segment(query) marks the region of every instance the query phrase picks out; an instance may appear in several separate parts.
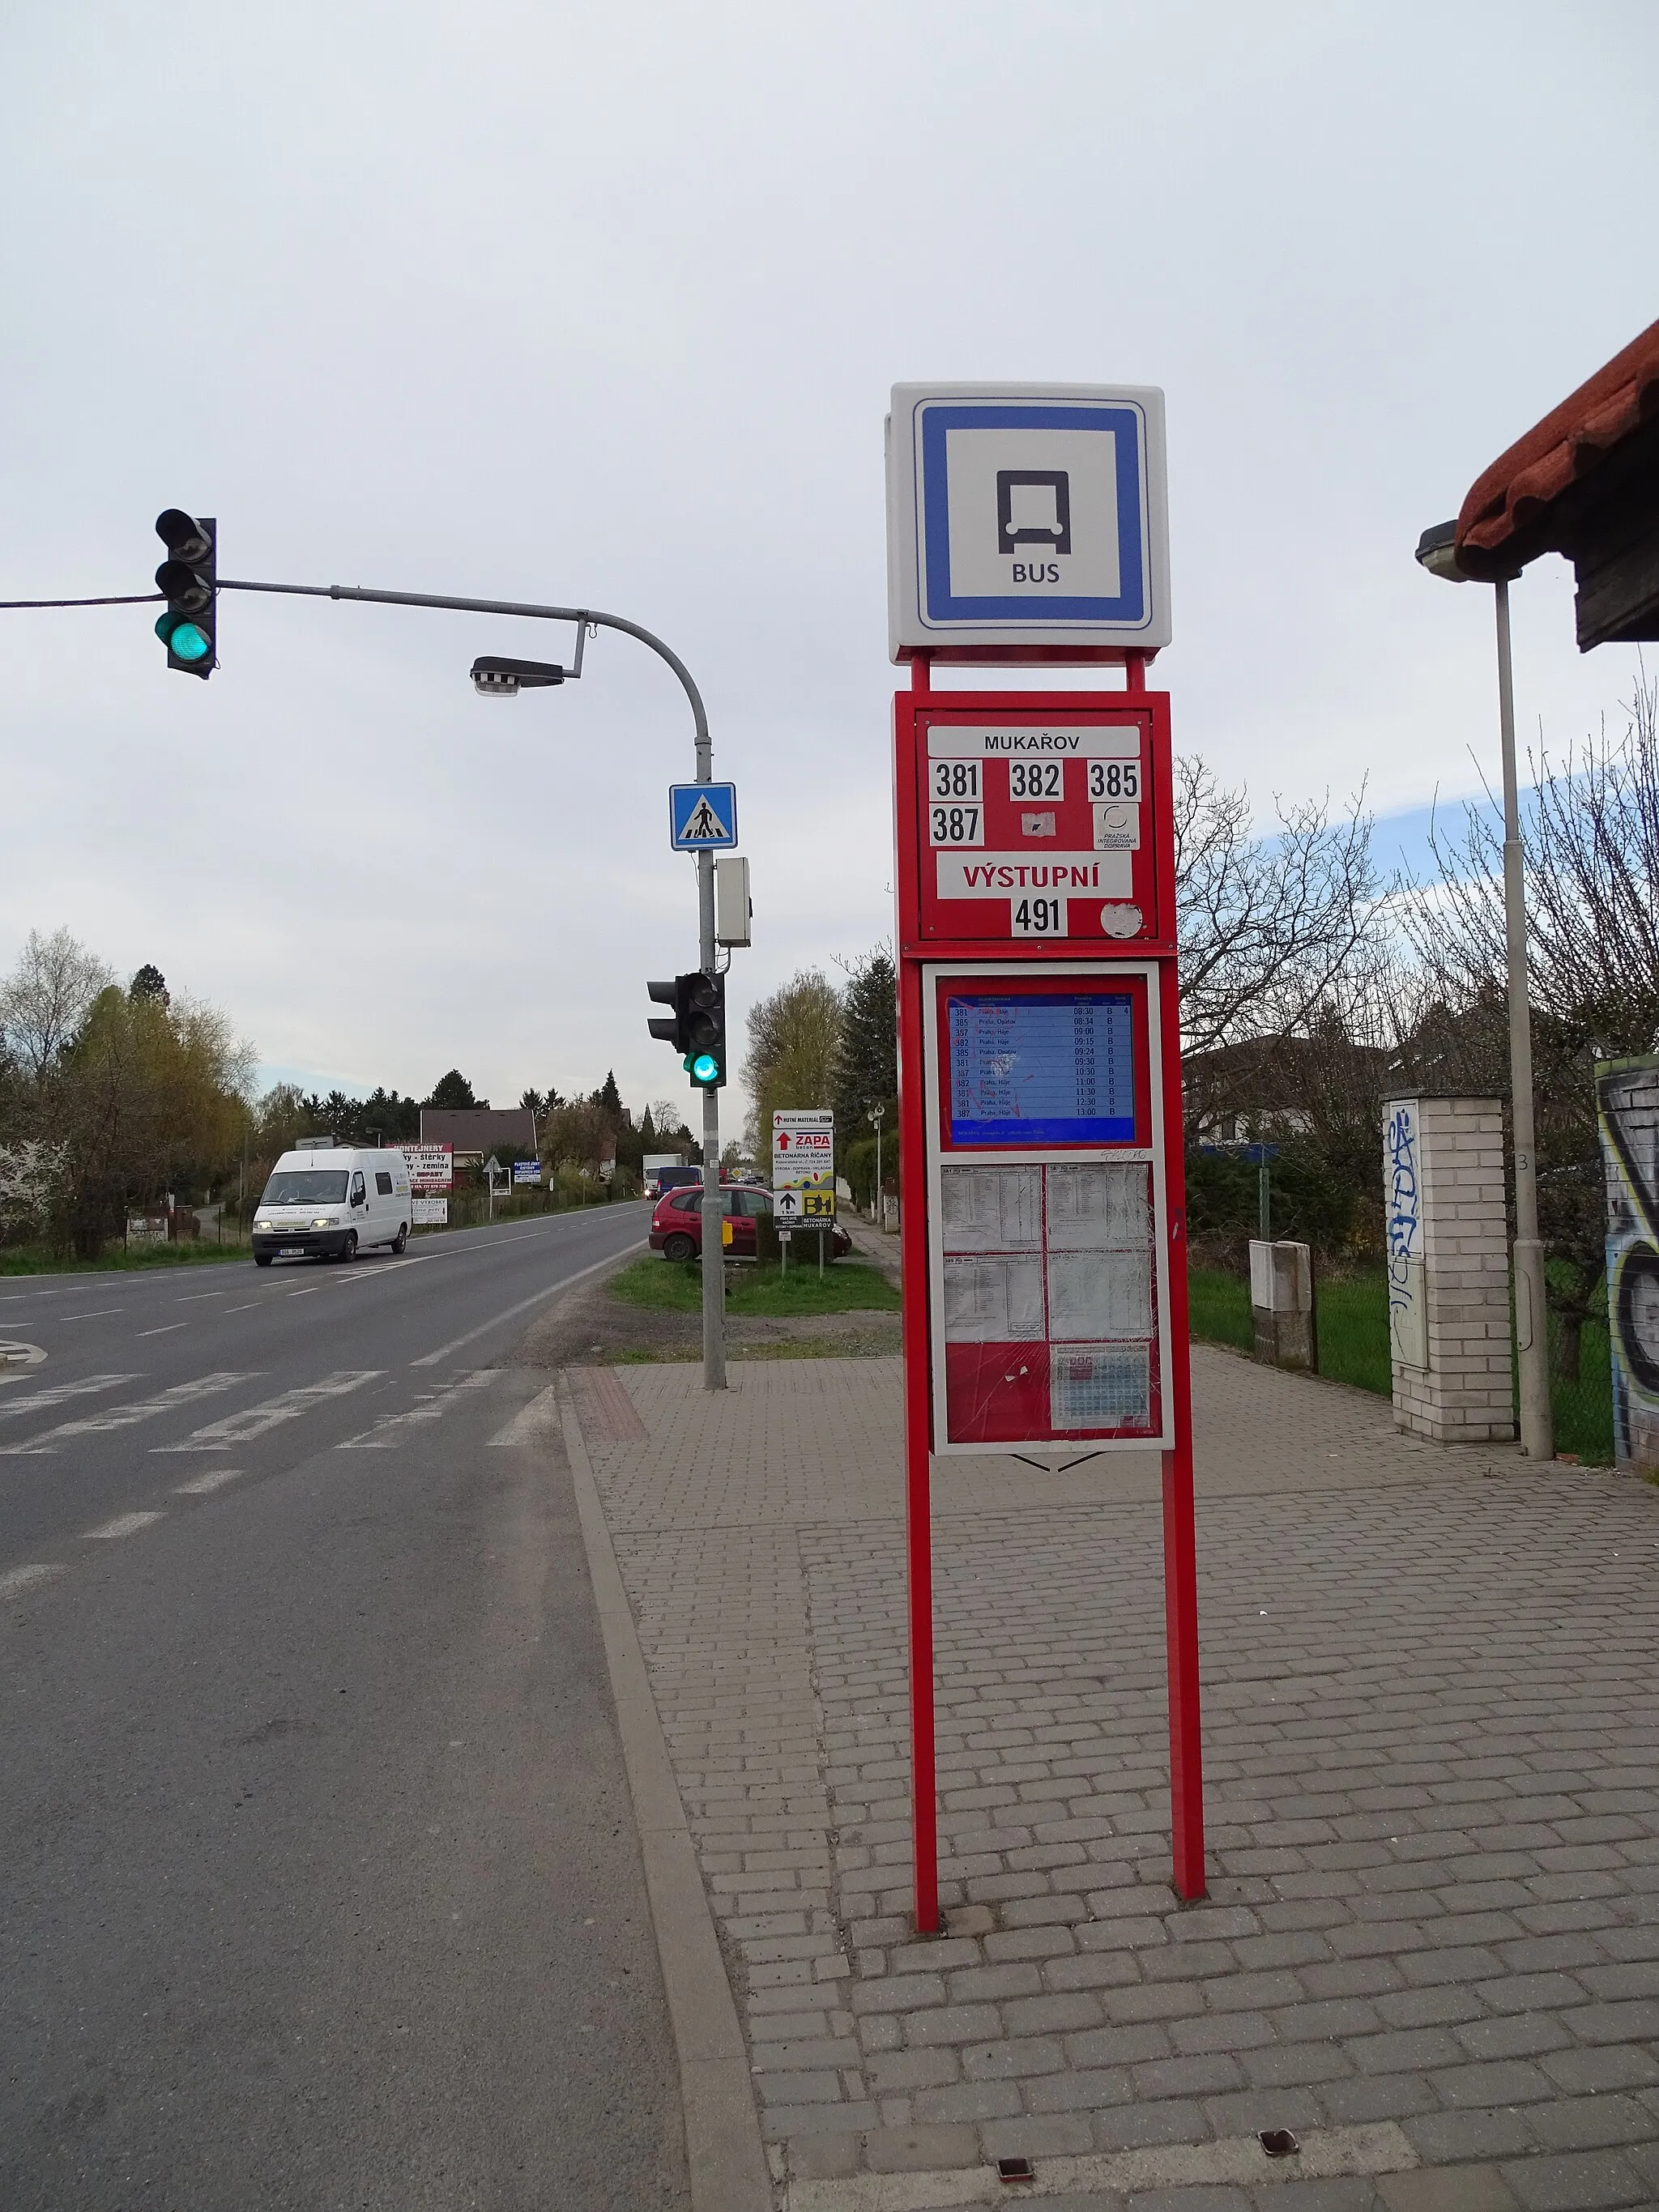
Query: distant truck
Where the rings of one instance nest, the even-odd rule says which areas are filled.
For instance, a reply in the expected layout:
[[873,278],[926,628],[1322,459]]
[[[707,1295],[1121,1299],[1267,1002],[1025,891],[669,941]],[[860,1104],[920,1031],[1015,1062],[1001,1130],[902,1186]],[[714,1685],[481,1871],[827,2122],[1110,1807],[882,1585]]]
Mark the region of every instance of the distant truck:
[[642,1163],[642,1178],[646,1194],[654,1200],[665,1190],[701,1181],[701,1169],[684,1166],[679,1153],[645,1155]]

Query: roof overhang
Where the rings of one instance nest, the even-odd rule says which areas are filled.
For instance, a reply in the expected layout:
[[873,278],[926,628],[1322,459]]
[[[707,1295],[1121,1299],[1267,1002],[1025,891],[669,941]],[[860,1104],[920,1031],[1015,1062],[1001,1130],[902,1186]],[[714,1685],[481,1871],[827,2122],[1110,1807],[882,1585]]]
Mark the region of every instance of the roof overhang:
[[1659,640],[1659,322],[1656,322],[1499,457],[1470,488],[1457,520],[1455,543],[1458,564],[1467,575],[1491,580],[1513,577],[1541,553],[1559,551],[1573,562],[1577,581],[1577,638],[1581,651],[1603,642]]

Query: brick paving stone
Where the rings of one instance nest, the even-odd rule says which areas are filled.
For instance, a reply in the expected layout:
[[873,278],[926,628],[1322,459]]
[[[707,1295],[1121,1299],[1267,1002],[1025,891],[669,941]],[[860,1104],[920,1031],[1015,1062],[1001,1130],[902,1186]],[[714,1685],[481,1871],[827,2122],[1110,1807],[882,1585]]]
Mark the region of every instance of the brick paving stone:
[[[1211,1900],[1188,1907],[1170,1893],[1157,1462],[1121,1454],[1061,1477],[998,1460],[939,1465],[933,1501],[945,1937],[917,1942],[910,1921],[899,1369],[892,1360],[733,1363],[732,1390],[708,1399],[689,1368],[619,1370],[645,1440],[592,1439],[590,1453],[750,2047],[769,2136],[826,2179],[931,2142],[943,2163],[975,2163],[969,2130],[1047,2125],[1046,2142],[1125,2148],[1254,2132],[1269,2107],[1297,2128],[1395,2119],[1436,2173],[1500,2161],[1515,2203],[1659,2203],[1659,1686],[1650,1680],[1659,1593],[1644,1565],[1659,1538],[1659,1496],[1601,1473],[1525,1467],[1507,1448],[1442,1451],[1395,1433],[1384,1403],[1194,1347]],[[1277,2212],[1298,2212],[1289,2179],[1254,2193]]]
[[1644,2205],[1650,2202],[1642,2174],[1620,2153],[1602,2151],[1534,2159],[1504,2165],[1499,2171],[1525,2212],[1597,2212],[1597,2208]]

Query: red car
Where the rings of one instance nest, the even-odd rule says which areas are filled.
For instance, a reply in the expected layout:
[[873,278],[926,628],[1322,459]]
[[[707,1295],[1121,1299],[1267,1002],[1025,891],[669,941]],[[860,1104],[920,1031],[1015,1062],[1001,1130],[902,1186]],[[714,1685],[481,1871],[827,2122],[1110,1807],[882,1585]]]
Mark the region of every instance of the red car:
[[[649,1235],[649,1245],[669,1260],[683,1261],[698,1257],[701,1254],[702,1188],[699,1186],[669,1191],[659,1199],[653,1210]],[[771,1212],[772,1194],[768,1189],[721,1185],[722,1209],[732,1227],[732,1238],[727,1249],[732,1256],[754,1256],[756,1250],[756,1220]],[[839,1258],[853,1249],[850,1237],[838,1224],[831,1235],[830,1256]],[[817,1236],[803,1234],[803,1248],[816,1255]]]

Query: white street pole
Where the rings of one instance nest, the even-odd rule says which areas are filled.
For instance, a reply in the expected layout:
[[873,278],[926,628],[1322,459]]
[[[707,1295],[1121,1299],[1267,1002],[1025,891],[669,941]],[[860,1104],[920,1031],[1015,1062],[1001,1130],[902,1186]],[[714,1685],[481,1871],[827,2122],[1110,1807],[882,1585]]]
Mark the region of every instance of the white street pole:
[[[702,1248],[702,1297],[704,1385],[708,1390],[725,1389],[723,1209],[720,1183],[720,1127],[718,1091],[712,1086],[703,1090]],[[716,974],[714,854],[705,849],[696,855],[700,916],[700,963],[706,975]],[[712,778],[712,750],[705,726],[699,720],[697,778],[705,783]]]
[[1495,585],[1495,597],[1504,820],[1504,862],[1512,1127],[1516,1193],[1516,1231],[1512,1256],[1520,1406],[1520,1440],[1524,1456],[1549,1461],[1553,1455],[1549,1373],[1544,1247],[1539,1237],[1535,1159],[1535,1135],[1527,960],[1522,853],[1520,828],[1508,582],[1500,579]]

